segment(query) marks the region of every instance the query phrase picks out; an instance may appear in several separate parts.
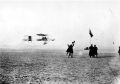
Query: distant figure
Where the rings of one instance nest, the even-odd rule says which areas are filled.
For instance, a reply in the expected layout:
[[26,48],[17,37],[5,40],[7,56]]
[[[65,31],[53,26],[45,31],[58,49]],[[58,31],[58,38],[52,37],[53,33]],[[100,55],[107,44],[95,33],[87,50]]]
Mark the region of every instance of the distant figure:
[[92,43],[91,46],[89,48],[89,53],[90,59],[93,55],[94,58],[94,51]]
[[118,51],[120,57],[120,45],[119,47],[119,50]]
[[89,50],[89,48],[87,47],[85,48],[83,49],[85,50]]
[[68,59],[71,55],[71,58],[73,58],[73,47],[75,42],[76,41],[72,42],[72,44],[68,46],[68,48],[66,52],[67,52],[68,55],[69,53]]
[[98,53],[97,54],[98,47],[97,49],[96,45],[94,45],[93,50],[94,53],[94,57],[97,57]]

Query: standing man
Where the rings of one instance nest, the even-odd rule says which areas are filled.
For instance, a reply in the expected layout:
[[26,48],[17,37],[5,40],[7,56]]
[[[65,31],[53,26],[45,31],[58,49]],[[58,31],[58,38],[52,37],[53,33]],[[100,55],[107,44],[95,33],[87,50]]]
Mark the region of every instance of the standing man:
[[97,54],[98,47],[97,49],[96,45],[94,45],[94,57],[97,57],[98,53]]
[[91,46],[89,48],[89,53],[90,59],[93,55],[94,56],[93,44],[91,44]]

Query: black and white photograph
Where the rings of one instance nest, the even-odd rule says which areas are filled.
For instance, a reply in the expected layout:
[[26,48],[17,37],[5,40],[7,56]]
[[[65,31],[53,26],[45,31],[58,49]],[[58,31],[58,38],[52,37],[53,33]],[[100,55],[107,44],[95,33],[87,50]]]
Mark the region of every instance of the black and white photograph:
[[0,84],[120,84],[120,0],[0,0]]

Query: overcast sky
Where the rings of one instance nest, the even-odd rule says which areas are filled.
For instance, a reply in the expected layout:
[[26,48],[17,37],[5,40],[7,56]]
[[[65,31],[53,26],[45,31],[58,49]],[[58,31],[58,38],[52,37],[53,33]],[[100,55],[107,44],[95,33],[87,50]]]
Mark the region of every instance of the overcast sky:
[[[118,1],[67,1],[62,1],[58,0],[60,1],[0,1],[0,47],[10,47],[23,48],[27,46],[38,47],[53,47],[66,48],[68,43],[69,44],[74,40],[76,41],[75,46],[75,48],[82,48],[90,45],[90,39],[89,30],[90,28],[94,36],[91,40],[91,44],[95,44],[99,47],[113,47],[113,40],[114,42],[114,46],[117,46],[116,47],[120,45],[120,2]],[[39,33],[44,33],[49,35],[53,38],[57,39],[53,42],[49,42],[47,45],[43,45],[43,42],[37,42],[36,40],[37,36],[35,35]],[[31,35],[33,38],[33,43],[23,42],[22,38],[23,39],[25,35]]]

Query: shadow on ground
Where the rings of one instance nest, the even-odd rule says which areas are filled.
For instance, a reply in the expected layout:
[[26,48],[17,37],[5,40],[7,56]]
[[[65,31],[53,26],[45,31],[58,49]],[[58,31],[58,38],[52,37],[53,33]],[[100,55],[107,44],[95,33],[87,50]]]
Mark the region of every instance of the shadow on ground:
[[114,56],[99,56],[96,58],[112,58],[116,56]]

